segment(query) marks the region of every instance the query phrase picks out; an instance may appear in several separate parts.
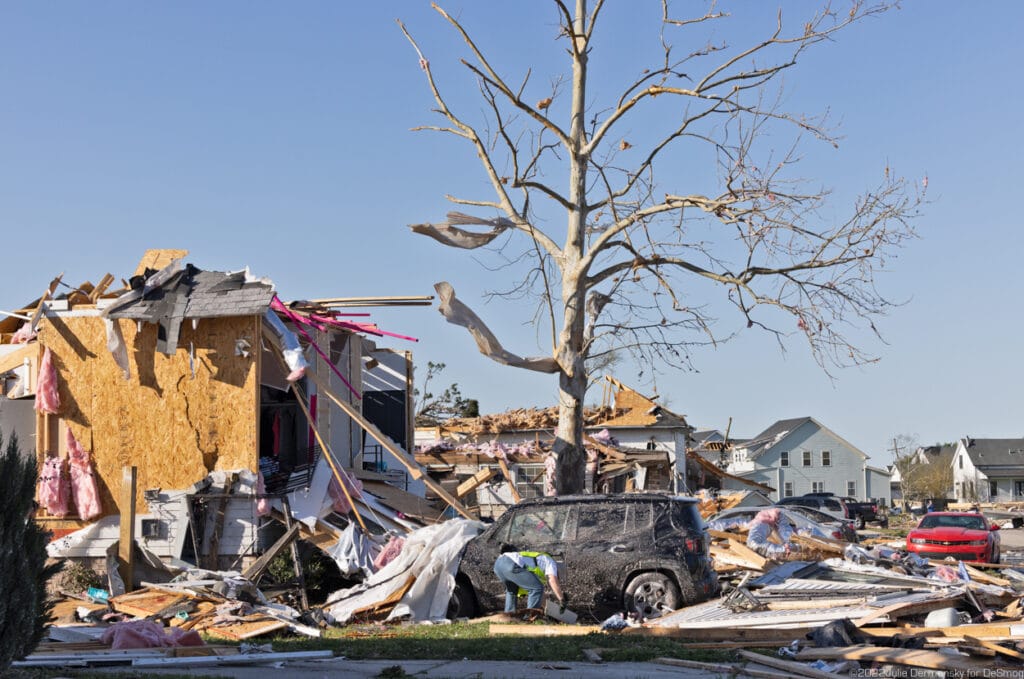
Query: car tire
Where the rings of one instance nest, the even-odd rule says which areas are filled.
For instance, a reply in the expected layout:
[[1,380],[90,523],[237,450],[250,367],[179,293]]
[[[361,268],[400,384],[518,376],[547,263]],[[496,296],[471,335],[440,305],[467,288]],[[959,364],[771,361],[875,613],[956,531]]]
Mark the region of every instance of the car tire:
[[864,530],[866,527],[866,522],[862,514],[856,517],[856,526],[857,530]]
[[478,611],[477,601],[474,590],[467,580],[463,578],[457,578],[448,606],[446,616],[448,619],[467,618],[472,618],[476,616]]
[[682,600],[679,588],[670,576],[659,572],[646,572],[635,576],[627,585],[624,592],[624,601],[625,609],[630,612],[637,611],[641,613],[645,619],[656,618],[669,613],[679,608]]

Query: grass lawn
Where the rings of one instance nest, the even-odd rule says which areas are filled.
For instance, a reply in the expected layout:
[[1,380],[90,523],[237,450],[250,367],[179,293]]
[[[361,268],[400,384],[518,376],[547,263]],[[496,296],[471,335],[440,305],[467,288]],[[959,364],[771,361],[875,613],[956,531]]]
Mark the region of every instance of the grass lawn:
[[491,636],[489,622],[465,622],[446,625],[353,625],[325,630],[325,636],[321,639],[293,636],[275,638],[272,643],[276,652],[329,649],[342,656],[353,659],[446,659],[560,661],[584,661],[583,649],[597,649],[606,662],[644,661],[659,657],[670,657],[713,662],[730,661],[731,654],[723,650],[690,649],[684,644],[671,639],[598,633],[579,636]]

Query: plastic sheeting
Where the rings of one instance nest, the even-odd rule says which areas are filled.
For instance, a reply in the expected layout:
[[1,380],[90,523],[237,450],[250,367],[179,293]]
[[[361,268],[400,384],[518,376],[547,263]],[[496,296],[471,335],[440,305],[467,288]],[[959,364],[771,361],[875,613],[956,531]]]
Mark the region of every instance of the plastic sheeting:
[[[781,512],[775,508],[762,510],[749,525],[749,530],[746,545],[760,554],[770,559],[782,558],[798,548],[790,544],[793,534],[793,530],[787,521],[780,521]],[[773,543],[769,540],[774,533],[780,544]]]
[[374,573],[373,563],[376,553],[380,550],[380,546],[359,529],[354,522],[350,522],[341,535],[337,543],[332,547],[328,553],[338,566],[341,573],[349,576],[361,572],[368,577]]
[[347,623],[355,611],[381,602],[403,589],[411,577],[414,581],[388,616],[388,620],[404,618],[415,620],[439,620],[444,619],[454,586],[461,553],[468,542],[486,527],[481,522],[462,519],[453,519],[442,523],[422,528],[407,535],[405,544],[399,556],[360,585],[336,592],[328,598],[323,610],[338,624]]
[[98,487],[90,455],[76,439],[69,427],[66,436],[69,455],[69,461],[72,495],[79,518],[83,520],[91,520],[100,515],[102,510]]
[[288,382],[294,382],[304,376],[309,365],[305,357],[297,335],[289,329],[273,310],[268,310],[264,315],[264,320],[268,327],[279,339],[284,359],[291,372],[286,378]]

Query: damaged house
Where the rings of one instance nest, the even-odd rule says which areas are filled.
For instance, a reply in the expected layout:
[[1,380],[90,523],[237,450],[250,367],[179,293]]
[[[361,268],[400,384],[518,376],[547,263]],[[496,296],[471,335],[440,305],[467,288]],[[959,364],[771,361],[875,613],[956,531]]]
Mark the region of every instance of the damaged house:
[[[365,533],[401,532],[435,520],[442,510],[405,491],[410,481],[426,477],[403,448],[411,443],[411,361],[409,352],[377,348],[370,337],[399,336],[337,314],[338,306],[372,306],[373,300],[338,299],[283,303],[271,282],[242,272],[203,271],[184,262],[185,251],[150,250],[124,288],[110,291],[114,276],[72,288],[55,279],[40,300],[0,317],[0,430],[18,435],[23,452],[36,454],[41,472],[38,521],[58,538],[50,547],[51,556],[101,559],[118,550],[131,578],[132,542],[162,561],[185,560],[208,568],[245,567],[268,546],[265,515],[298,525],[294,532],[329,553],[338,549],[345,529],[355,522]],[[429,303],[429,298],[387,298],[388,303]],[[434,494],[466,510],[439,487]],[[381,474],[383,455],[390,456],[391,472]]]
[[[450,420],[437,427],[417,428],[417,460],[451,493],[471,506],[477,506],[482,517],[501,515],[505,507],[524,498],[553,494],[553,459],[550,454],[557,420],[557,408],[542,409],[519,409],[500,414]],[[604,405],[586,409],[584,424],[588,454],[586,485],[588,492],[609,493],[643,491],[686,492],[686,449],[692,429],[685,418],[610,377],[606,377]]]

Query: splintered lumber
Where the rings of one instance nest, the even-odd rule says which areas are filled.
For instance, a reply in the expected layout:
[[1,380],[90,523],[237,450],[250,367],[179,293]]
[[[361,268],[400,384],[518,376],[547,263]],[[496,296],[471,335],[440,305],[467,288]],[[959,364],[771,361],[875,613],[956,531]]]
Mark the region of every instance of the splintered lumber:
[[393,608],[402,598],[414,584],[416,577],[410,574],[402,586],[393,591],[392,593],[382,600],[356,610],[352,614],[352,618],[365,619],[373,617],[381,617],[391,612]]
[[89,299],[94,305],[99,298],[109,287],[115,280],[115,277],[108,272],[103,277],[99,282],[92,290],[89,294]]
[[110,599],[110,605],[115,611],[136,617],[147,617],[152,616],[170,607],[186,602],[189,598],[188,594],[145,590],[140,593],[134,593],[117,596]]
[[756,644],[768,646],[786,646],[795,639],[799,639],[814,631],[815,626],[808,626],[782,629],[768,628],[707,628],[703,629],[650,626],[623,629],[619,634],[624,635],[646,636],[671,638],[677,641],[708,642],[718,641],[735,642],[748,642],[748,647]]
[[796,675],[815,678],[813,679],[834,679],[839,676],[833,673],[826,672],[795,662],[775,658],[761,654],[743,650],[738,650],[737,654],[750,661],[789,673],[791,675]]
[[967,572],[973,581],[1005,587],[1011,587],[1011,581],[988,574],[982,571],[968,563],[964,563]]
[[210,540],[210,547],[207,556],[207,567],[212,570],[217,570],[219,557],[220,541],[225,521],[227,508],[230,497],[234,490],[234,486],[237,479],[237,473],[231,473],[225,482],[224,493],[220,496],[212,533]]
[[1017,620],[1018,624],[1014,624],[1010,622],[996,623],[984,623],[961,625],[949,627],[920,627],[904,626],[872,628],[864,628],[859,631],[870,637],[890,637],[898,635],[932,637],[963,640],[965,636],[991,641],[1024,640],[1024,624]]
[[696,661],[665,657],[655,658],[652,662],[665,665],[701,670],[709,675],[740,676],[755,677],[759,679],[778,679],[781,675],[775,671],[742,668],[736,665]]
[[269,566],[270,563],[284,548],[289,546],[298,536],[300,528],[300,524],[296,522],[292,524],[280,538],[260,557],[248,568],[242,573],[243,577],[255,583],[263,573]]
[[455,496],[460,499],[494,477],[498,472],[492,467],[488,467],[480,470],[470,478],[460,484],[456,489]]
[[271,633],[289,627],[288,623],[277,619],[258,615],[255,615],[231,624],[223,624],[206,627],[203,632],[211,636],[234,640],[243,640]]
[[[755,551],[739,540],[734,535],[727,532],[708,530],[710,536],[727,542],[728,557],[734,557],[740,561],[729,558],[726,559],[727,562],[746,567],[750,567],[759,570],[763,570],[770,561],[770,560]],[[717,552],[713,549],[713,553],[717,556]]]
[[526,636],[580,636],[595,633],[601,633],[600,626],[568,625],[504,624],[489,624],[489,636],[507,636],[511,635]]
[[937,670],[951,670],[980,675],[981,670],[990,668],[990,663],[961,656],[954,656],[936,651],[928,650],[863,646],[820,648],[809,648],[799,651],[796,656],[796,660],[836,660],[840,659],[870,662],[891,663]]

